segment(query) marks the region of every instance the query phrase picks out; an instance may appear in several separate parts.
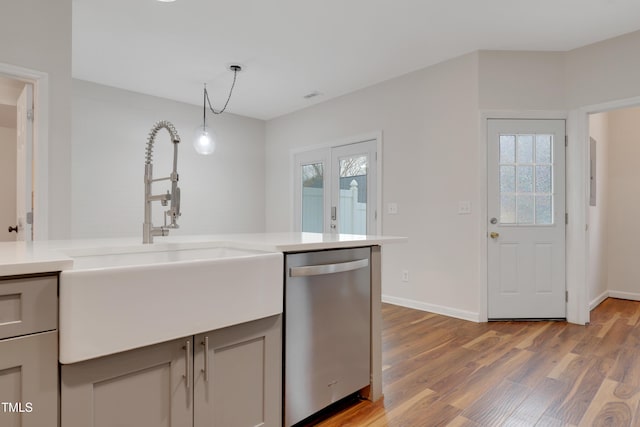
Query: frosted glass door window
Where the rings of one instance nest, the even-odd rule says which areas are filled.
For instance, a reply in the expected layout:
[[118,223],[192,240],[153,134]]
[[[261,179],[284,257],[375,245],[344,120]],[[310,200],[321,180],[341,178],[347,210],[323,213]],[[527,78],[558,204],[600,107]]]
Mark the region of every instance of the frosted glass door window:
[[546,134],[502,134],[499,143],[500,170],[499,174],[500,206],[500,224],[515,225],[553,225],[553,153],[553,136]]
[[324,228],[324,168],[322,163],[314,163],[312,164],[306,164],[301,166],[302,191],[302,232],[313,232],[322,233]]

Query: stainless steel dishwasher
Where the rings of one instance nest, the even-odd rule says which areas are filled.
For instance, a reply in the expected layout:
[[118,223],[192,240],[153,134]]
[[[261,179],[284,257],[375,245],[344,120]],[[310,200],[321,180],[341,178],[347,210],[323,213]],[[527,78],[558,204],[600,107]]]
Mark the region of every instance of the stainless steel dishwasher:
[[305,419],[331,404],[369,385],[370,381],[370,297],[370,247],[287,254],[285,264],[286,283],[285,287],[284,416],[285,427],[289,427]]

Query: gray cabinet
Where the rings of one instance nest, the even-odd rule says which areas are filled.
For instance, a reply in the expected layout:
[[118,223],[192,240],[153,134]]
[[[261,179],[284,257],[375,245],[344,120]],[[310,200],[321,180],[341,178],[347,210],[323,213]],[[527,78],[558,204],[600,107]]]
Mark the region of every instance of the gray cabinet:
[[70,365],[62,365],[61,410],[62,427],[109,427],[113,426],[148,427],[190,427],[192,423],[192,388],[189,376],[191,372],[190,359],[191,339],[176,340]]
[[58,353],[57,338],[57,275],[42,276],[0,277],[0,385],[0,425],[4,427],[53,427],[58,425],[58,371],[57,357]]
[[62,426],[67,427],[211,427],[215,426],[228,427],[281,426],[281,316],[275,316],[206,333],[74,364],[62,365],[62,393],[61,398]]
[[281,426],[281,393],[282,371],[281,316],[271,317],[203,334],[197,335],[194,360],[195,371],[194,427],[228,427]]

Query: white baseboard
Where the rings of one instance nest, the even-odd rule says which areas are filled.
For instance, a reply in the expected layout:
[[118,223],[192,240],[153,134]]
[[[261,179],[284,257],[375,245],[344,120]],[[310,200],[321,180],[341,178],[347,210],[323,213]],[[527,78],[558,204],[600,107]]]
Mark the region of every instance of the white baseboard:
[[632,293],[628,292],[611,290],[607,290],[590,302],[589,307],[589,311],[590,311],[597,307],[601,303],[608,297],[622,299],[636,301],[640,301],[640,293]]
[[479,313],[456,309],[449,307],[426,303],[419,301],[404,298],[382,295],[382,302],[405,307],[438,314],[460,319],[480,323],[480,318]]
[[611,295],[610,294],[609,291],[604,291],[604,292],[591,301],[589,305],[589,311],[590,311],[594,309],[607,298]]
[[608,292],[608,296],[612,298],[626,299],[627,300],[640,301],[640,293],[634,293],[619,291],[609,290]]

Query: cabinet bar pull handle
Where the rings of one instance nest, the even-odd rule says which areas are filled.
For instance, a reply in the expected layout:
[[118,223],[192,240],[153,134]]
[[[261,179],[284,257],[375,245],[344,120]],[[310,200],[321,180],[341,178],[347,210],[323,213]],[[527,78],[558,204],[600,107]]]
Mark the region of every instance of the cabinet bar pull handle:
[[289,273],[290,277],[297,277],[312,276],[351,271],[366,267],[369,265],[369,260],[365,258],[360,260],[331,264],[317,265],[297,267],[291,267]]
[[209,341],[208,336],[205,336],[203,341],[202,344],[204,347],[204,378],[205,382],[208,382],[209,378],[209,356],[208,352],[209,346]]
[[186,344],[183,348],[184,350],[185,348],[186,363],[185,370],[185,378],[186,388],[189,389],[190,387],[190,381],[191,349],[191,341],[187,339]]

